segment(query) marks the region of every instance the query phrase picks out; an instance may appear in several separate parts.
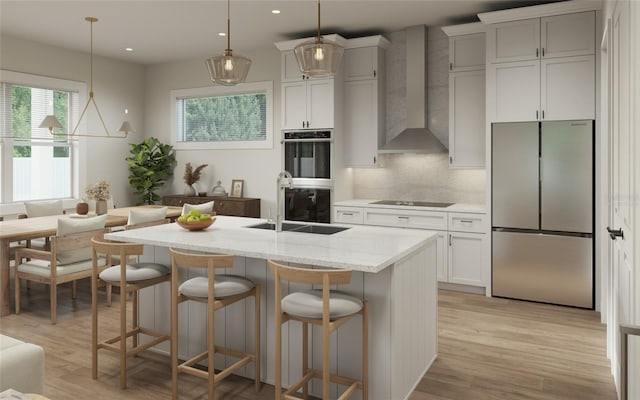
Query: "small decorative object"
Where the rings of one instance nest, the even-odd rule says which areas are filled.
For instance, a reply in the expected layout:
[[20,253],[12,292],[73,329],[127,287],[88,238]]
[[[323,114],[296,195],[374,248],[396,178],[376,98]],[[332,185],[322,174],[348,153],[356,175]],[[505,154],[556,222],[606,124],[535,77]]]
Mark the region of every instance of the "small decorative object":
[[204,168],[208,166],[208,164],[204,164],[199,166],[194,169],[193,168],[190,162],[187,162],[185,166],[185,172],[183,177],[184,181],[187,186],[184,192],[185,195],[190,196],[194,196],[197,192],[194,185],[200,178],[201,172]]
[[244,181],[242,180],[232,180],[231,192],[230,197],[238,197],[238,198],[242,197],[243,193],[243,185]]
[[89,210],[89,206],[88,203],[84,202],[78,202],[76,206],[76,213],[80,215],[85,215],[87,214]]
[[213,187],[211,195],[215,197],[227,197],[228,194],[227,193],[223,187],[221,185],[221,181],[218,180],[217,183],[218,184],[214,187]]
[[176,221],[178,225],[185,229],[192,231],[203,230],[207,228],[212,225],[216,218],[214,217],[208,220],[188,221]]
[[108,210],[107,201],[105,200],[96,200],[96,208],[95,210],[97,215],[102,215],[106,214]]
[[96,183],[88,186],[87,186],[85,190],[85,194],[87,198],[96,201],[96,214],[102,215],[107,213],[107,201],[111,196],[110,190],[111,188],[109,183],[105,180],[101,180]]

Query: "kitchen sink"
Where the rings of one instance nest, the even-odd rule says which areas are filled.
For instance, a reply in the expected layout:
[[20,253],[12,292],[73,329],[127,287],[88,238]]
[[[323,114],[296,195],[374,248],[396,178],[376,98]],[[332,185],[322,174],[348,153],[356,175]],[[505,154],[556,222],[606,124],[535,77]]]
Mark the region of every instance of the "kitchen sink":
[[[282,224],[282,231],[297,232],[319,234],[329,235],[337,233],[351,228],[326,225],[313,225],[293,223],[286,223],[286,222]],[[275,230],[275,223],[261,223],[259,224],[247,226],[247,228],[265,229],[271,230]]]

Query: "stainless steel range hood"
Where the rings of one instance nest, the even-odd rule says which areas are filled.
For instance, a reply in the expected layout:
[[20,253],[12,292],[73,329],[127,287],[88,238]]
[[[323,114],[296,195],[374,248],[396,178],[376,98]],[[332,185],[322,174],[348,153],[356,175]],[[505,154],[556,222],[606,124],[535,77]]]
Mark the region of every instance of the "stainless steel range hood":
[[447,152],[446,148],[434,134],[427,129],[426,76],[426,36],[425,25],[406,28],[406,70],[407,116],[407,128],[379,149],[378,153],[418,153],[425,154]]

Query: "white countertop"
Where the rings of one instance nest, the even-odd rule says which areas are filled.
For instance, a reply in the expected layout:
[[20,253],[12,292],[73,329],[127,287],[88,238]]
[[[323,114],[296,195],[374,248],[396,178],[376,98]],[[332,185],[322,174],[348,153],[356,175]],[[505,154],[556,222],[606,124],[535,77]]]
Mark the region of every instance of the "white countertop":
[[397,205],[393,205],[371,204],[379,200],[373,199],[353,199],[351,200],[347,200],[335,202],[333,206],[358,207],[383,208],[390,209],[415,210],[432,211],[458,212],[477,213],[486,213],[486,208],[484,204],[456,203],[447,207],[427,207],[419,206]]
[[330,235],[326,235],[294,232],[278,232],[262,229],[245,228],[248,226],[267,222],[263,219],[223,216],[218,216],[213,225],[202,231],[187,231],[174,223],[106,234],[105,238],[115,240],[167,247],[171,246],[180,249],[231,254],[241,256],[333,268],[344,268],[366,272],[378,272],[415,251],[435,237],[437,233],[432,231],[368,226],[347,226],[351,229]]

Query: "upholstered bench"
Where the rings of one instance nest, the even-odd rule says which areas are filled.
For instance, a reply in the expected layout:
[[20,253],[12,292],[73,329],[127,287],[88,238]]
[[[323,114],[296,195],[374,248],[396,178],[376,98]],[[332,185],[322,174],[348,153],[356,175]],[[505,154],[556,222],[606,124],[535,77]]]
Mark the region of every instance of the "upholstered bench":
[[23,393],[43,393],[44,375],[44,349],[40,346],[24,342],[4,335],[0,335],[0,393],[11,388]]

